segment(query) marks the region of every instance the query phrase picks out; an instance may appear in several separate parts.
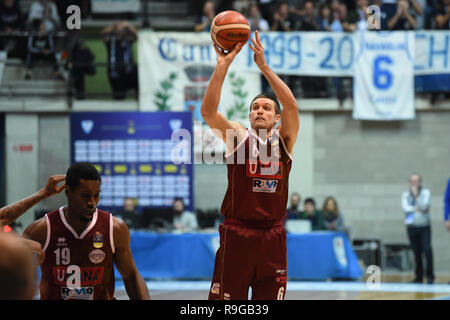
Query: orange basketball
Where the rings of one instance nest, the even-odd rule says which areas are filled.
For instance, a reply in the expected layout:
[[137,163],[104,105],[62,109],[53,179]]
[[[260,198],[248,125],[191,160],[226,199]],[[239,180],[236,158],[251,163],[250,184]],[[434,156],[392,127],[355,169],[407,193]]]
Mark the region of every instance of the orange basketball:
[[241,13],[234,11],[224,11],[216,15],[216,16],[212,22],[210,32],[212,40],[222,49],[227,50],[232,50],[237,43],[241,42],[246,43],[250,36],[250,28],[249,24],[247,20]]

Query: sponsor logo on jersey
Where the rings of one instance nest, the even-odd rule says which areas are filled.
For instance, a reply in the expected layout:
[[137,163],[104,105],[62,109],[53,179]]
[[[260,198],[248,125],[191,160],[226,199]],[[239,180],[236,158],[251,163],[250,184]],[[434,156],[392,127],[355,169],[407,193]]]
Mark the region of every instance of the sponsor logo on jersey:
[[97,249],[95,249],[89,253],[89,258],[92,263],[96,264],[101,263],[104,259],[106,255],[104,251]]
[[[101,282],[104,269],[103,267],[81,267],[80,270],[80,285],[84,285],[87,286],[92,285],[94,286],[100,284]],[[67,285],[67,280],[73,273],[67,273],[67,267],[53,267],[53,273],[54,283],[58,285]]]
[[100,232],[96,232],[93,237],[93,246],[98,249],[102,248],[103,246],[103,236]]
[[257,179],[253,179],[253,192],[254,192],[275,193],[278,184],[278,180],[273,180]]
[[275,179],[282,180],[282,162],[278,161],[270,161],[266,163],[262,163],[261,161],[252,161],[246,160],[246,175],[249,177],[258,178]]
[[91,287],[70,288],[66,287],[61,287],[61,298],[64,300],[93,300],[94,292],[94,287],[89,286]]
[[63,246],[66,247],[67,245],[66,240],[67,239],[63,237],[59,237],[57,240],[57,247]]

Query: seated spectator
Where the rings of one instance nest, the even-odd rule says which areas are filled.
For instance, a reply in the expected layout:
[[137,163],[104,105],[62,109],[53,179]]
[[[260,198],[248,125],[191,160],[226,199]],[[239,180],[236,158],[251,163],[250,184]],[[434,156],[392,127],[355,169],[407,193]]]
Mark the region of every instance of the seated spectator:
[[296,30],[305,31],[319,31],[320,27],[318,23],[317,18],[315,14],[315,9],[314,5],[312,1],[306,1],[304,4],[303,15],[300,16],[300,25],[298,29]]
[[368,0],[356,0],[356,8],[348,13],[347,18],[343,25],[345,31],[349,31],[366,30],[367,28],[367,23],[368,15],[367,11],[368,7]]
[[330,27],[331,31],[336,32],[340,32],[344,31],[344,29],[343,24],[347,16],[347,8],[345,4],[346,3],[340,3],[337,1],[333,1],[332,6],[331,4],[332,16],[332,21]]
[[208,33],[210,30],[211,24],[216,14],[215,13],[214,1],[207,1],[204,3],[203,10],[203,14],[201,18],[199,20],[197,24],[195,24],[194,29],[197,32],[207,31]]
[[319,11],[319,15],[316,20],[317,20],[317,24],[319,28],[319,31],[331,31],[330,25],[331,23],[331,12],[330,8],[327,3],[323,3],[320,7]]
[[27,23],[28,25],[32,24],[35,19],[39,19],[43,20],[46,25],[46,30],[50,33],[56,30],[56,29],[60,24],[60,18],[58,14],[58,9],[53,1],[45,0],[39,0],[32,3],[29,11]]
[[414,14],[412,10],[410,10],[410,6],[408,0],[398,0],[397,5],[397,10],[394,16],[388,20],[387,25],[390,30],[411,30],[415,29],[417,23]]
[[437,13],[435,18],[436,26],[437,29],[445,30],[449,30],[450,28],[450,0],[443,0],[443,5],[439,11]]
[[256,3],[252,3],[248,8],[247,19],[250,25],[250,28],[252,32],[257,31],[269,31],[270,27],[267,21],[263,18],[262,17],[260,12]]
[[174,214],[173,221],[173,225],[174,229],[183,232],[190,232],[194,231],[198,228],[198,224],[197,219],[194,213],[185,210],[184,202],[182,198],[175,198],[173,202],[173,207],[172,207]]
[[348,237],[348,232],[344,224],[344,221],[342,215],[339,210],[337,202],[334,197],[327,197],[324,202],[322,210],[324,221],[325,229],[333,231],[342,231],[346,232]]
[[287,219],[297,219],[300,215],[300,204],[301,198],[299,194],[295,192],[291,194],[290,205],[291,205],[289,209],[287,209]]
[[136,208],[136,199],[128,197],[127,196],[124,200],[124,205],[122,210],[116,212],[114,216],[120,217],[127,225],[130,229],[136,227],[137,222],[139,218],[139,212]]
[[20,6],[18,2],[14,0],[1,0],[0,5],[0,32],[6,33],[6,37],[4,36],[0,37],[0,50],[4,50],[8,51],[8,55],[11,56],[9,53],[15,49],[17,45],[18,38],[12,38],[10,39],[7,37],[17,35],[23,28],[23,19]]
[[311,221],[312,230],[314,231],[321,230],[325,230],[324,220],[323,217],[322,213],[318,210],[316,208],[316,204],[313,198],[307,198],[304,202],[304,211],[300,212],[299,218],[302,219],[306,219]]
[[290,15],[288,2],[284,1],[283,1],[279,3],[279,4],[276,11],[273,14],[273,22],[270,29],[272,31],[288,31],[286,32],[293,30],[294,24],[294,17]]
[[78,40],[75,44],[70,55],[70,62],[71,80],[73,81],[73,85],[75,89],[75,97],[78,99],[85,99],[85,75],[93,75],[97,72],[94,63],[94,56],[92,52],[82,42]]
[[36,60],[40,59],[48,61],[52,63],[55,73],[55,77],[61,80],[65,80],[60,72],[54,49],[53,39],[52,35],[47,32],[46,27],[46,23],[42,20],[38,19],[33,22],[33,30],[30,35],[28,39],[28,47],[27,60],[26,64],[27,66],[27,70],[25,78],[27,80],[31,79],[32,71]]
[[127,90],[132,89],[136,90],[138,93],[138,73],[136,64],[134,62],[132,45],[137,39],[137,29],[125,21],[119,21],[108,27],[104,28],[101,32],[104,36],[104,41],[107,47],[108,57],[108,77],[113,93],[113,97],[118,100],[125,99]]

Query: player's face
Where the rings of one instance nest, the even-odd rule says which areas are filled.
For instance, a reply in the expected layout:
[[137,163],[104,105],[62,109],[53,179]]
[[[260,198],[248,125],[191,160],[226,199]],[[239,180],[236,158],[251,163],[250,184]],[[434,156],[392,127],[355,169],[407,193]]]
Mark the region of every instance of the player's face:
[[92,220],[94,212],[96,211],[97,205],[100,199],[100,180],[90,180],[80,179],[80,184],[73,190],[66,186],[66,193],[68,200],[68,204],[70,208],[70,214],[74,214],[81,220],[85,222]]
[[275,102],[272,100],[267,98],[261,97],[262,98],[255,99],[252,104],[250,110],[249,118],[252,129],[264,129],[271,130],[276,124],[280,120],[280,115],[276,114],[275,107]]

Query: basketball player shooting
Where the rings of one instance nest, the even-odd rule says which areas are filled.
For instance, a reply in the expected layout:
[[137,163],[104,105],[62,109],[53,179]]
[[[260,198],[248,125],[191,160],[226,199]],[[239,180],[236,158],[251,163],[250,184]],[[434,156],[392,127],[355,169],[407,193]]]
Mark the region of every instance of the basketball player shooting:
[[[224,223],[219,226],[220,246],[216,254],[213,280],[210,288],[209,299],[248,299],[249,288],[252,287],[252,300],[283,300],[285,295],[287,274],[286,243],[286,232],[282,224],[288,200],[288,180],[292,162],[291,154],[296,140],[299,128],[299,120],[297,103],[290,89],[270,68],[265,61],[264,52],[257,30],[249,46],[254,54],[254,61],[268,82],[276,96],[262,93],[256,96],[251,103],[249,113],[250,129],[246,129],[240,124],[226,119],[218,110],[222,86],[230,65],[243,46],[240,42],[227,55],[214,45],[217,55],[217,63],[204,96],[201,108],[202,116],[214,133],[227,144],[226,160],[227,164],[228,186],[220,211],[225,217]],[[281,112],[279,101],[284,108]],[[281,125],[275,128],[280,121]]]
[[123,221],[114,217],[111,214],[96,208],[100,198],[101,178],[96,168],[90,164],[81,162],[73,165],[67,170],[65,182],[65,192],[68,201],[67,205],[48,213],[42,218],[31,224],[24,232],[24,237],[36,241],[41,244],[46,257],[41,266],[40,299],[45,300],[109,300],[114,299],[115,278],[113,264],[115,264],[122,277],[129,299],[149,299],[148,289],[145,282],[138,272],[129,246],[130,238],[128,227]]

